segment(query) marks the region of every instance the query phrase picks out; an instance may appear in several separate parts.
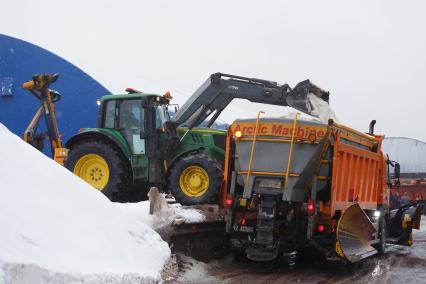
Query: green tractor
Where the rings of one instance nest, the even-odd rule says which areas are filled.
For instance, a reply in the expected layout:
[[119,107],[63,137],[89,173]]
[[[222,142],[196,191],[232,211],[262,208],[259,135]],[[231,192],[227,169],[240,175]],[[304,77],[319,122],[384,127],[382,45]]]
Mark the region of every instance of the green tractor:
[[181,127],[174,133],[173,128],[170,124],[170,119],[168,110],[170,97],[144,93],[128,90],[129,94],[104,96],[100,100],[100,110],[98,122],[98,128],[89,128],[83,129],[66,143],[69,153],[64,165],[75,174],[96,188],[100,190],[110,199],[116,201],[130,201],[143,199],[149,184],[163,189],[167,187],[179,202],[185,204],[192,204],[210,202],[215,198],[222,181],[222,166],[224,154],[225,131],[206,129],[193,129],[190,134],[183,137],[186,129]]
[[[69,152],[64,164],[70,171],[101,191],[113,201],[136,201],[145,199],[148,187],[153,185],[171,193],[179,203],[186,205],[208,203],[217,200],[222,183],[224,157],[226,145],[226,131],[210,128],[221,113],[234,98],[240,98],[262,103],[287,106],[291,106],[308,113],[312,110],[307,99],[308,93],[315,93],[315,86],[306,81],[301,83],[292,91],[287,84],[279,85],[276,82],[215,73],[202,85],[171,118],[169,112],[171,97],[169,93],[162,95],[142,93],[132,89],[126,89],[127,94],[103,96],[100,100],[100,109],[97,128],[89,128],[81,129],[78,134],[72,137],[65,145]],[[324,100],[328,100],[328,95],[316,93]],[[196,127],[204,124],[207,127]]]

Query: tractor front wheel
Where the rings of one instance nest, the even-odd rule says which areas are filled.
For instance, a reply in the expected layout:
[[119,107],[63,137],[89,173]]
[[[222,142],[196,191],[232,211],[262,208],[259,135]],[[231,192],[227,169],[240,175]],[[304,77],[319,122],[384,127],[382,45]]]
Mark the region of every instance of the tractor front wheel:
[[204,154],[193,154],[179,159],[173,166],[170,172],[169,179],[169,189],[177,201],[183,205],[205,204],[214,201],[218,196],[219,191],[222,184],[223,171],[221,166],[215,159]]
[[117,193],[123,190],[128,184],[129,178],[125,160],[116,149],[110,146],[109,144],[102,141],[97,141],[91,140],[79,143],[73,146],[69,153],[67,158],[64,163],[65,167],[85,181],[93,187],[99,190],[111,200],[116,202]]

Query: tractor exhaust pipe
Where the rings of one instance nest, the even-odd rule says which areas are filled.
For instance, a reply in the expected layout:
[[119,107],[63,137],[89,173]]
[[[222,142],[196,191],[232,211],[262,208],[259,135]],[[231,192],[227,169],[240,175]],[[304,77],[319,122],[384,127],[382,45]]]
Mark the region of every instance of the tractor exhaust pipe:
[[376,120],[372,120],[370,123],[369,128],[369,133],[370,135],[374,135],[374,127],[376,123]]

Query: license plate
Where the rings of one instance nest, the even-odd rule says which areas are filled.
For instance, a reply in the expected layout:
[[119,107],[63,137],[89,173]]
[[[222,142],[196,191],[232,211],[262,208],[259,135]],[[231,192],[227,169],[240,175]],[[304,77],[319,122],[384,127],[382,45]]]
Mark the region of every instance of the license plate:
[[262,187],[267,187],[272,188],[281,189],[282,182],[281,180],[271,179],[263,179],[259,180],[259,186]]
[[252,233],[254,231],[253,227],[247,226],[242,226],[234,225],[234,231],[238,231],[238,227],[239,227],[239,231],[241,232]]

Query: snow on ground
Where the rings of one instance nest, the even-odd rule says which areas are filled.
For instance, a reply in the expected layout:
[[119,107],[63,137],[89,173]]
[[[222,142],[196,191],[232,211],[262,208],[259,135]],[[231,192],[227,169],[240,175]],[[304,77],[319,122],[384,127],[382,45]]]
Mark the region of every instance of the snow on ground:
[[388,244],[386,256],[373,256],[361,262],[349,271],[336,262],[318,261],[290,268],[278,264],[255,262],[240,262],[233,260],[232,256],[206,263],[198,261],[186,256],[180,256],[181,275],[169,283],[202,283],[206,284],[215,283],[310,283],[357,284],[372,283],[411,284],[426,283],[426,217],[422,216],[420,230],[413,230],[413,246],[409,247]]
[[130,218],[137,216],[137,218],[155,230],[174,224],[187,223],[198,223],[204,221],[206,217],[198,210],[189,208],[185,208],[178,204],[171,204],[164,207],[158,212],[153,215],[149,215],[149,208],[150,206],[149,201],[143,201],[138,203],[114,203],[114,206],[116,206]]
[[131,283],[152,282],[160,280],[161,270],[170,256],[170,248],[150,226],[150,217],[145,214],[147,203],[132,205],[117,205],[111,202],[102,194],[91,187],[68,171],[27,144],[10,132],[0,122],[0,283]]

